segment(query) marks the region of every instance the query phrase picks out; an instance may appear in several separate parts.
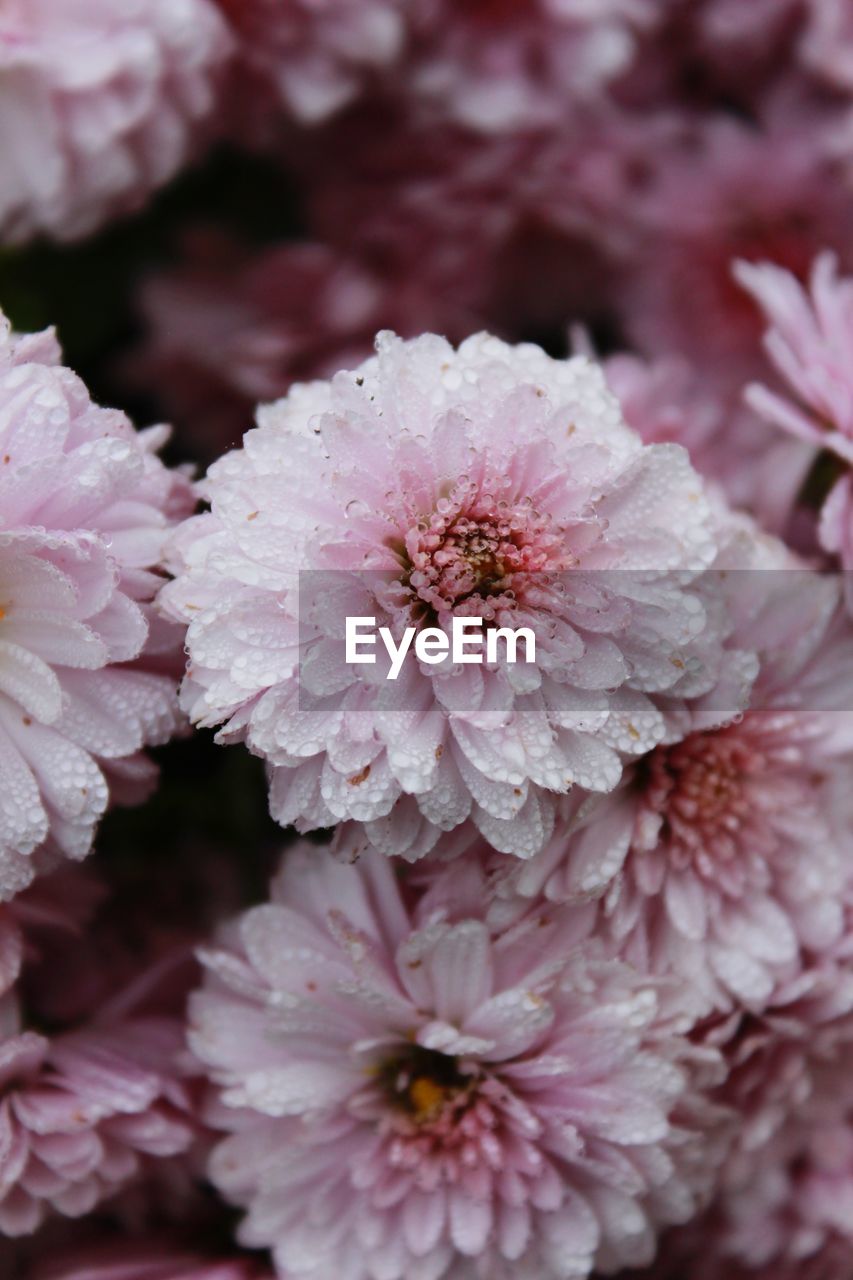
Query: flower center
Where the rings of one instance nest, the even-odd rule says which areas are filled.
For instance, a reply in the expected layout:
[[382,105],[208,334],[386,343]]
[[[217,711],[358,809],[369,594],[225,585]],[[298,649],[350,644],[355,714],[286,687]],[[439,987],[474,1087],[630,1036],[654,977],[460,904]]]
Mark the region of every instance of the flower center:
[[405,537],[405,551],[409,563],[408,586],[424,605],[439,616],[446,611],[492,619],[500,608],[513,608],[529,577],[546,569],[562,569],[564,556],[561,530],[555,529],[549,516],[535,511],[529,499],[511,503],[488,493],[473,495],[463,481],[448,497],[440,499],[431,515],[420,521]]
[[661,836],[669,841],[671,848],[680,848],[688,858],[700,848],[709,853],[711,846],[720,851],[719,835],[726,836],[726,848],[750,814],[749,779],[760,765],[760,760],[735,727],[710,733],[695,733],[673,746],[656,748],[646,768],[645,805],[662,818]]
[[[385,1146],[385,1157],[391,1167],[421,1186],[491,1185],[505,1161],[514,1157],[522,1127],[527,1138],[539,1133],[538,1120],[489,1070],[409,1043],[382,1064],[376,1080],[362,1099],[355,1102],[355,1113],[374,1126]],[[529,1167],[522,1176],[538,1177],[539,1169]]]
[[419,1123],[426,1123],[438,1117],[447,1105],[463,1097],[470,1089],[472,1077],[461,1074],[456,1058],[413,1045],[401,1055],[384,1064],[380,1073],[383,1086],[394,1107]]

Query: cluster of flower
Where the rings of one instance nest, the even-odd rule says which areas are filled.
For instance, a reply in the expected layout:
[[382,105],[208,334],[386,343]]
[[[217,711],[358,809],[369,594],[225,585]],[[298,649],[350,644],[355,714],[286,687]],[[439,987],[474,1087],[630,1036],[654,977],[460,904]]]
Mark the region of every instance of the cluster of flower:
[[[52,336],[0,330],[0,1274],[32,1280],[570,1280],[625,1272],[658,1280],[850,1280],[853,1258],[853,283],[853,9],[834,0],[128,0],[9,0],[0,13],[0,240],[75,239],[137,205],[215,138],[274,157],[303,194],[311,239],[251,249],[204,227],[189,236],[180,263],[140,287],[148,336],[122,367],[176,410],[180,440],[220,454],[258,400],[257,425],[199,481],[158,456],[169,434],[95,405]],[[176,895],[168,872],[86,860],[108,807],[146,800],[159,776],[146,750],[197,728],[263,759],[283,851],[266,900],[237,912],[222,862],[192,849],[190,880]],[[536,661],[430,659],[417,645],[397,669],[347,660],[345,622],[370,617],[392,638],[473,618],[485,630],[527,628]],[[573,354],[548,355],[570,321]]]

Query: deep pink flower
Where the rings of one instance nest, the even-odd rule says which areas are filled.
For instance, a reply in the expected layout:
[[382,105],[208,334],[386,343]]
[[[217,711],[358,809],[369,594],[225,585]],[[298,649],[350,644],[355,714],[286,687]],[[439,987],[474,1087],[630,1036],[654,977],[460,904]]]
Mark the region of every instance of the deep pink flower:
[[212,459],[237,444],[250,425],[256,404],[282,397],[294,382],[328,376],[359,363],[371,353],[376,332],[389,326],[407,337],[431,329],[457,338],[477,327],[477,318],[467,313],[455,294],[452,307],[441,299],[447,295],[429,288],[424,272],[395,278],[318,243],[289,243],[254,252],[223,233],[198,231],[186,239],[179,264],[144,281],[139,301],[147,332],[143,347],[130,360],[126,375],[136,385],[154,386],[172,421],[192,436],[196,453]]
[[[556,798],[574,786],[604,792],[618,784],[623,759],[648,751],[667,731],[655,698],[665,696],[674,707],[716,685],[725,662],[726,617],[701,598],[717,550],[718,524],[683,450],[671,445],[644,446],[624,424],[598,370],[585,360],[554,361],[533,345],[510,347],[487,335],[472,337],[457,349],[429,334],[407,344],[387,334],[379,338],[377,357],[331,381],[295,387],[286,399],[263,410],[244,447],[212,466],[205,485],[213,511],[187,523],[174,541],[176,579],[160,596],[170,613],[188,624],[189,666],[183,703],[197,725],[223,725],[220,741],[244,741],[270,764],[272,813],[306,831],[352,818],[386,851],[416,856],[469,817],[500,850],[530,857],[549,839]],[[344,662],[344,617],[372,615],[395,631],[434,622],[447,633],[455,616],[483,617],[485,627],[527,625],[538,635],[535,664],[469,666],[407,662],[394,682],[386,679],[387,663],[359,668]]]
[[736,115],[753,120],[761,115],[783,82],[788,91],[803,91],[810,82],[799,62],[797,44],[804,17],[804,0],[718,0],[662,0],[656,7],[656,23],[625,74],[613,85],[613,93],[622,105],[652,113],[687,110],[692,116]]
[[191,1004],[191,1045],[219,1089],[212,1122],[232,1134],[214,1151],[209,1172],[222,1193],[249,1211],[239,1234],[245,1244],[272,1246],[281,1276],[341,1276],[343,1280],[495,1280],[585,1277],[595,1262],[608,1270],[649,1260],[661,1223],[687,1220],[709,1187],[725,1143],[724,1112],[708,1108],[702,1089],[717,1077],[717,1051],[691,1047],[661,985],[610,959],[588,937],[591,908],[553,908],[540,902],[509,929],[489,929],[483,918],[488,886],[473,862],[455,864],[420,894],[399,886],[391,863],[374,853],[347,867],[315,847],[301,846],[287,855],[268,904],[247,912],[202,956],[209,977]]
[[122,1243],[93,1243],[84,1248],[66,1247],[46,1250],[24,1274],[25,1280],[272,1280],[271,1274],[261,1263],[248,1258],[210,1255],[206,1250],[192,1250],[166,1237],[162,1240],[126,1238]]
[[305,191],[312,234],[378,270],[383,277],[408,293],[415,279],[433,298],[449,300],[466,325],[472,315],[485,327],[508,340],[533,333],[549,335],[560,350],[570,321],[593,323],[610,314],[623,296],[626,260],[636,251],[636,223],[650,157],[672,146],[672,135],[684,131],[679,118],[635,117],[604,110],[564,122],[560,127],[484,133],[453,124],[424,121],[404,95],[366,104],[318,132],[288,139],[288,159]]
[[807,128],[795,109],[779,109],[759,129],[715,116],[660,153],[652,164],[652,179],[637,206],[636,221],[644,235],[624,297],[624,318],[630,334],[648,357],[684,355],[724,393],[739,392],[742,382],[761,371],[761,320],[753,305],[730,275],[734,260],[769,260],[805,279],[814,254],[826,246],[848,244],[846,191],[835,166],[826,158],[817,121]]
[[52,942],[56,938],[80,937],[106,890],[99,882],[74,865],[66,865],[49,875],[40,877],[35,883],[8,903],[0,903],[0,997],[12,988],[19,976],[25,960],[39,956],[43,944]]
[[655,24],[656,8],[649,0],[603,0],[592,6],[585,0],[536,0],[526,5],[514,0],[464,0],[463,4],[431,0],[413,6],[402,0],[335,0],[319,5],[303,0],[216,0],[235,30],[250,99],[249,110],[262,134],[270,131],[260,108],[282,104],[303,123],[315,124],[332,116],[374,86],[397,93],[414,116],[433,125],[449,121],[489,133],[541,126],[553,129],[564,123],[567,113],[601,99],[608,85],[632,63],[639,35]]
[[849,95],[853,90],[853,18],[849,5],[843,0],[805,0],[807,21],[800,45],[800,55],[806,67],[833,87]]
[[[402,51],[405,33],[404,17],[407,5],[401,0],[300,0],[214,0],[231,25],[237,39],[238,57],[245,74],[239,90],[261,100],[251,106],[260,114],[282,104],[303,123],[310,124],[323,120],[351,101],[377,71],[387,68]],[[242,103],[237,100],[234,105],[239,112]]]
[[849,1280],[853,1263],[853,1250],[842,1241],[834,1240],[807,1258],[789,1262],[777,1260],[765,1266],[754,1266],[739,1262],[721,1247],[719,1219],[711,1212],[697,1224],[683,1229],[679,1228],[663,1237],[657,1262],[647,1270],[631,1273],[631,1280],[719,1280],[722,1275],[728,1280]]
[[[728,71],[731,75],[731,63],[739,71],[754,70],[755,62],[775,54],[772,65],[777,69],[784,64],[784,40],[797,31],[804,6],[803,0],[756,0],[745,6],[737,0],[701,0],[690,7],[695,23],[698,42],[708,46],[712,57],[719,60],[719,69],[723,71],[723,59],[729,59]],[[671,6],[678,13],[678,4]],[[741,87],[747,90],[751,87],[747,84]]]
[[434,119],[448,118],[469,127],[494,133],[529,127],[564,127],[566,115],[601,98],[609,85],[631,64],[636,52],[637,36],[655,23],[656,6],[645,0],[606,0],[592,5],[586,0],[533,0],[532,4],[511,0],[425,0],[411,13],[412,47],[401,74],[405,76],[405,91],[417,109]]
[[93,406],[83,383],[60,363],[60,352],[51,334],[14,338],[4,319],[0,336],[0,740],[0,762],[5,780],[0,799],[0,897],[9,898],[60,855],[80,859],[90,850],[94,828],[112,792],[117,800],[137,798],[151,788],[154,769],[140,752],[146,744],[165,741],[179,725],[173,678],[160,672],[179,650],[177,630],[155,616],[150,602],[162,580],[160,568],[165,538],[175,519],[193,508],[188,482],[180,474],[167,471],[155,454],[167,436],[163,428],[137,434],[123,414]]
[[6,0],[0,14],[0,116],[2,120],[3,182],[0,191],[0,238],[17,242],[42,232],[64,240],[87,234],[108,218],[137,208],[154,189],[164,184],[191,157],[216,105],[216,87],[231,47],[227,30],[214,5],[206,0],[125,0],[118,6],[106,0]]

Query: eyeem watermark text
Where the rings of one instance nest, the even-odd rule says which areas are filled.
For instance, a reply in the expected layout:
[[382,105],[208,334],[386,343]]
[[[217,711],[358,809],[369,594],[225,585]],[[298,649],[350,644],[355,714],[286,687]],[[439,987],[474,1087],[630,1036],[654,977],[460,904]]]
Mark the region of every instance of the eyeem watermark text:
[[406,627],[398,645],[389,627],[381,626],[376,632],[376,618],[371,616],[354,616],[345,618],[345,659],[348,664],[375,664],[377,636],[382,642],[390,659],[387,679],[396,680],[414,641],[414,653],[419,661],[429,665],[439,664],[449,656],[453,664],[498,663],[499,642],[503,643],[505,661],[513,664],[518,661],[519,642],[523,641],[525,663],[535,663],[536,636],[531,628],[489,628],[484,634],[482,617],[452,617],[450,636],[439,627],[427,627],[420,630],[413,626]]

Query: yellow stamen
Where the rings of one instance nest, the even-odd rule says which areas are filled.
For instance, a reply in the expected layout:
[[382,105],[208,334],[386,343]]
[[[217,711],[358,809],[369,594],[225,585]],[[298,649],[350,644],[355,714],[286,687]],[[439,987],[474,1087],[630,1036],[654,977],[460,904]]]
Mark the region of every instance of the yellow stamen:
[[411,1084],[409,1090],[409,1096],[416,1113],[420,1117],[434,1113],[444,1104],[447,1096],[447,1090],[428,1077],[418,1077]]

